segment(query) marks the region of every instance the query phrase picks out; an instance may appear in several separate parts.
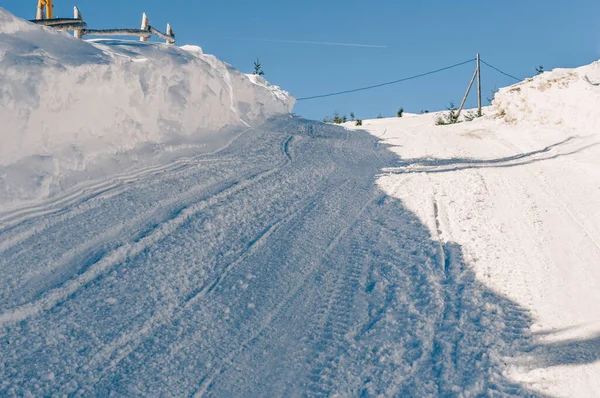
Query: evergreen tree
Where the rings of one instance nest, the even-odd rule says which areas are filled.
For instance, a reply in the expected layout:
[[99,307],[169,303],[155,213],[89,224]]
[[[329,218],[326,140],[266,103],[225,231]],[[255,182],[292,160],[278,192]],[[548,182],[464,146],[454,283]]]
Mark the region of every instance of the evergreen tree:
[[544,73],[544,67],[543,65],[539,65],[539,66],[535,68],[537,75]]
[[445,115],[441,116],[438,117],[435,122],[436,125],[441,125],[454,124],[458,122],[458,110],[456,106],[453,101],[450,101],[449,106],[446,107],[447,111],[448,111]]
[[404,111],[402,107],[398,110],[397,115],[397,117],[401,118],[403,115],[403,111]]
[[498,90],[497,86],[493,86],[495,87],[491,90],[491,96],[490,98],[486,98],[490,105],[493,101],[495,97],[496,93],[498,93],[499,90]]
[[334,116],[332,121],[337,124],[341,124],[342,123],[342,119],[339,115],[337,111],[335,113],[334,111]]
[[264,71],[262,70],[262,66],[260,62],[258,56],[256,60],[254,63],[254,70],[253,74],[255,75],[262,76],[264,75]]

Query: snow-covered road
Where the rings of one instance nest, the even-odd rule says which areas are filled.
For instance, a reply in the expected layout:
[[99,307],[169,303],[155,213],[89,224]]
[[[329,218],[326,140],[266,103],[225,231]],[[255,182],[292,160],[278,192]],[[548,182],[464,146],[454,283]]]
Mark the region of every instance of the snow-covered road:
[[508,124],[494,116],[491,108],[486,110],[490,115],[472,122],[442,127],[433,125],[435,116],[408,116],[404,118],[366,121],[363,127],[378,137],[403,159],[398,166],[386,168],[377,184],[391,196],[400,200],[443,242],[454,242],[460,245],[465,259],[475,273],[477,280],[526,309],[533,320],[529,328],[535,345],[518,358],[507,359],[509,377],[527,385],[536,391],[555,397],[598,397],[600,392],[600,137],[598,130],[579,126],[572,128],[563,124]]
[[385,194],[375,183],[383,168],[400,166],[399,158],[367,133],[285,117],[260,128],[242,131],[220,150],[102,182],[40,204],[0,215],[0,396],[71,394],[78,396],[294,396],[339,394],[343,396],[443,396],[491,394],[502,396],[534,394],[504,375],[506,358],[515,358],[531,348],[528,329],[532,322],[525,309],[480,284],[458,245],[439,238],[397,199]]

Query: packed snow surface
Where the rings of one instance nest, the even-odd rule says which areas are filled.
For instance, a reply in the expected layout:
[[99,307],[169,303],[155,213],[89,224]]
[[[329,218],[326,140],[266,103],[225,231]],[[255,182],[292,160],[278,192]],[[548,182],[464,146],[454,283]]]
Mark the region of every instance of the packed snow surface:
[[[364,121],[363,130],[313,122],[286,115],[250,124],[243,115],[285,111],[287,95],[258,78],[249,79],[218,67],[210,73],[228,71],[232,80],[265,94],[265,109],[239,107],[217,77],[205,100],[217,114],[248,122],[192,141],[178,130],[217,127],[182,113],[173,131],[168,123],[151,134],[175,131],[176,137],[148,148],[127,150],[67,177],[44,199],[17,201],[0,213],[0,396],[418,396],[598,396],[600,392],[600,150],[599,121],[590,104],[575,106],[574,99],[598,100],[600,75],[596,64],[575,70],[551,72],[502,91],[484,118],[451,126],[433,126],[434,115]],[[45,62],[62,65],[88,51],[81,74],[92,55],[112,66],[120,57],[132,69],[141,53],[159,63],[190,56],[191,62],[222,65],[199,50],[118,42],[90,45],[53,33],[54,39],[82,47]],[[3,13],[1,43],[17,41],[40,30]],[[52,112],[40,105],[10,123],[50,116]],[[91,109],[64,113],[64,120],[85,118]],[[138,102],[121,102],[125,115],[139,111]],[[56,87],[38,64],[48,90],[39,91],[41,97]],[[190,65],[181,61],[167,76],[177,76]],[[123,114],[115,113],[102,122],[115,127]],[[7,84],[27,91],[41,89],[14,84],[17,74]],[[12,48],[1,60],[23,56]],[[96,77],[99,96],[106,81]],[[52,152],[52,159],[66,159],[70,156]]]
[[293,97],[262,79],[243,74],[194,46],[175,47],[164,44],[114,40],[80,41],[65,33],[32,24],[16,17],[0,8],[0,199],[0,204],[15,200],[47,196],[67,173],[86,169],[99,158],[124,152],[145,143],[163,143],[184,138],[197,141],[207,132],[229,127],[255,123],[277,114],[289,113],[294,103]]
[[505,375],[507,358],[514,358],[530,348],[529,327],[534,322],[524,307],[489,288],[478,278],[459,244],[441,241],[411,210],[375,183],[383,168],[401,166],[401,161],[374,137],[366,133],[286,117],[255,128],[243,130],[217,150],[98,185],[81,192],[76,191],[2,215],[0,231],[0,334],[0,395],[151,396],[379,396],[432,396],[498,394],[527,395],[532,391]]
[[[403,118],[365,121],[362,127],[383,140],[382,144],[401,157],[400,165],[386,168],[378,180],[380,188],[416,214],[452,261],[455,255],[452,248],[460,248],[463,263],[474,275],[475,280],[520,308],[516,311],[504,306],[505,320],[524,322],[517,327],[505,325],[503,329],[525,344],[513,358],[504,358],[506,376],[539,395],[565,397],[600,397],[600,112],[600,62],[575,69],[558,69],[501,90],[483,119],[444,127],[433,126],[436,115],[408,116]],[[455,313],[462,318],[462,331],[478,319],[464,312],[464,308]],[[493,324],[484,328],[483,333],[492,333]],[[525,395],[508,390],[505,395]]]

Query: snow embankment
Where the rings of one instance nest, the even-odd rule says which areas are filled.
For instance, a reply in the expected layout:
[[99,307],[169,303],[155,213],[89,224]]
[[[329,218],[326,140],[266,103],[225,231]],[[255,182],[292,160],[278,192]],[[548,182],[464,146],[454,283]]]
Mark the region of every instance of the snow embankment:
[[70,170],[83,170],[98,157],[130,150],[143,143],[158,143],[200,136],[204,132],[213,132],[226,127],[253,123],[277,114],[290,113],[295,102],[294,98],[284,91],[260,78],[245,75],[194,46],[175,47],[164,44],[114,40],[79,41],[66,33],[28,23],[0,7],[0,202],[48,195],[48,180]]
[[574,69],[556,69],[526,80],[520,83],[500,90],[496,95],[493,103],[504,120],[510,123],[530,124],[563,126],[567,129],[585,131],[589,133],[600,132],[600,117],[598,113],[598,106],[600,102],[600,61]]

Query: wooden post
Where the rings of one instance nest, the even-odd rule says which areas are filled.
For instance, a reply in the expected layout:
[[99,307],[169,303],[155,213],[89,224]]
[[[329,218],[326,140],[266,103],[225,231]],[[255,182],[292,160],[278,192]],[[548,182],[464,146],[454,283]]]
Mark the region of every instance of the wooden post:
[[[144,12],[141,26],[141,30],[146,30],[147,32],[150,28],[150,24],[146,14]],[[148,38],[144,36],[140,36],[140,41],[144,42],[148,41]]]
[[[53,9],[53,5],[52,0],[38,0],[38,4],[36,14],[36,20],[48,19],[52,19],[54,18]],[[44,14],[44,10],[45,8],[45,12]]]
[[[170,24],[167,24],[166,35],[172,37],[173,37],[173,32]],[[166,40],[166,43],[169,44],[175,44],[175,41],[173,40]]]
[[476,69],[471,80],[467,90],[459,108],[457,114],[456,118],[458,119],[467,99],[475,79],[478,74],[478,69]]
[[46,18],[49,19],[53,19],[54,17],[53,8],[54,8],[53,4],[53,0],[46,0]]
[[480,54],[477,54],[477,66],[478,86],[478,116],[481,117],[482,115],[482,108],[481,79],[481,69]]
[[[74,10],[74,19],[83,20],[82,14],[81,14],[79,10],[75,5]],[[74,37],[80,39],[82,39],[82,31],[81,29],[77,29],[75,30],[74,31]]]

